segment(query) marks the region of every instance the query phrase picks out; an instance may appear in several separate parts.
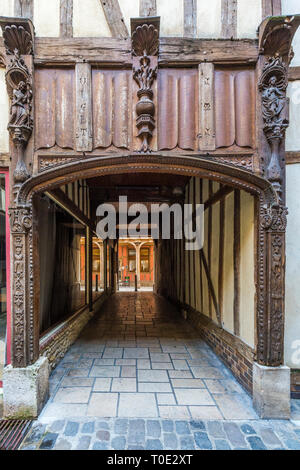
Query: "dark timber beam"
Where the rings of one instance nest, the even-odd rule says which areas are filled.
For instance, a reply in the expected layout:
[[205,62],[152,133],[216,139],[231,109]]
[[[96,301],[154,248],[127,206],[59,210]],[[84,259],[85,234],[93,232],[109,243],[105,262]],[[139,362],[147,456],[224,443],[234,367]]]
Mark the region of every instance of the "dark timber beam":
[[[111,64],[132,67],[131,44],[131,38],[78,38],[64,37],[62,38],[35,38],[35,64],[40,65],[60,65],[75,64],[79,56],[93,64],[93,63],[109,65]],[[258,44],[257,40],[245,39],[247,40],[209,40],[185,38],[160,38],[160,45],[159,64],[162,66],[184,66],[196,65],[204,61],[209,61],[220,64],[241,64],[256,63],[258,56]],[[3,38],[0,38],[0,53],[4,52]]]
[[184,0],[184,36],[192,38],[196,37],[197,33],[197,0]]
[[106,19],[111,32],[112,36],[118,38],[125,38],[129,37],[129,33],[124,21],[124,20],[118,0],[100,0],[101,4],[103,8]]
[[221,37],[226,38],[231,38],[235,39],[237,36],[237,0],[222,0],[221,9]]
[[29,18],[31,21],[33,18],[33,0],[15,0],[14,5],[14,15],[17,17]]
[[222,186],[217,192],[210,196],[208,200],[204,202],[204,210],[205,210],[223,199],[234,190],[232,187],[228,186]]
[[60,36],[63,37],[72,37],[73,35],[73,0],[60,0]]
[[281,15],[282,13],[281,0],[262,0],[262,17],[263,19],[268,16],[274,16]]

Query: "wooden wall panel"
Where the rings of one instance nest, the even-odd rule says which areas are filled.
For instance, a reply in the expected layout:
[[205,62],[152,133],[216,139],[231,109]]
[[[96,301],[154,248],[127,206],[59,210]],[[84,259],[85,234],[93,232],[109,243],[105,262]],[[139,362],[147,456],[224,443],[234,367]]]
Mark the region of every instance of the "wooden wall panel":
[[159,150],[179,148],[187,150],[194,150],[196,146],[197,122],[198,107],[197,102],[198,85],[197,80],[197,70],[191,70],[161,69],[159,74],[158,81],[158,146]]
[[94,140],[93,148],[106,148],[112,145],[119,148],[128,148],[130,143],[131,137],[130,131],[132,122],[131,115],[129,111],[131,107],[131,99],[130,72],[124,71],[106,71],[95,69],[92,73],[93,118]]
[[217,69],[215,75],[215,108],[216,130],[216,147],[229,147],[235,145],[242,147],[254,147],[255,123],[255,83],[254,70],[235,70]]
[[56,75],[56,69],[37,69],[35,73],[35,92],[34,96],[35,100],[35,149],[54,147],[56,139],[55,130],[56,126],[55,115],[55,107],[56,85],[55,79]]
[[75,67],[76,97],[76,104],[75,127],[76,149],[78,151],[92,151],[93,147],[92,120],[92,110],[91,87],[91,65],[87,63],[77,63]]
[[35,136],[36,149],[53,147],[55,144],[62,148],[74,149],[74,111],[75,101],[74,78],[74,71],[69,69],[38,69],[35,74],[35,85],[36,89],[35,98],[35,113],[36,117]]

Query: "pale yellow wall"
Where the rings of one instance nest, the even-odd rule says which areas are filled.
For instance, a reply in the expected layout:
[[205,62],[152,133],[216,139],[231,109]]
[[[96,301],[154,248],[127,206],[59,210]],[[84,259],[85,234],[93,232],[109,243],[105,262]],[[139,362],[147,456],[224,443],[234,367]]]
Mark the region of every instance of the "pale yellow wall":
[[[219,250],[220,228],[220,203],[212,205],[212,239],[211,244],[212,242],[211,249],[211,269],[210,271],[212,283],[213,284],[216,297],[218,298],[218,288],[219,284],[218,280],[219,270]],[[213,316],[213,320],[217,323],[217,318],[216,313],[214,307],[212,308]]]
[[157,0],[157,16],[161,16],[160,27],[160,34],[162,37],[166,36],[170,36],[174,37],[179,36],[183,36],[184,28],[184,21],[183,0]]
[[290,100],[290,124],[287,130],[286,135],[286,150],[293,151],[300,150],[300,134],[299,130],[300,118],[300,81],[294,81],[289,83],[287,93]]
[[[207,277],[204,267],[202,262],[202,272],[203,294],[203,314],[209,317],[209,293]],[[204,242],[203,251],[205,255],[207,262],[208,260],[208,211],[206,210],[204,214]],[[208,180],[203,180],[203,202],[207,201],[209,194],[209,185]]]
[[199,0],[197,2],[197,36],[207,38],[219,38],[221,31],[221,0],[211,0],[207,1]]
[[130,35],[131,28],[130,27],[130,18],[134,18],[139,17],[139,0],[129,0],[131,1],[125,0],[119,0],[119,3],[124,20]]
[[35,28],[35,32],[37,36],[46,37],[58,37],[60,30],[60,0],[34,0],[33,16],[33,20]]
[[234,291],[234,275],[233,254],[234,232],[234,194],[230,193],[225,200],[225,218],[224,251],[223,281],[223,306],[222,313],[223,327],[232,334],[234,330],[233,325],[233,313]]
[[262,0],[238,0],[237,5],[237,37],[240,38],[244,37],[247,38],[256,38],[256,31],[262,20]]
[[[298,0],[281,0],[282,2],[282,13],[283,15],[287,15],[300,14],[300,1]],[[293,42],[293,47],[295,55],[291,63],[291,66],[299,66],[300,64],[300,31],[299,28],[295,35]]]
[[[196,250],[195,253],[195,265],[196,287],[196,310],[201,311],[201,284],[200,279],[201,281],[200,272],[201,268],[200,257],[200,250]],[[195,197],[196,203],[200,203],[200,178],[196,178],[195,181]]]
[[285,363],[290,367],[300,369],[300,299],[299,295],[300,275],[300,240],[299,236],[300,230],[300,164],[294,164],[292,165],[287,165],[286,171],[287,191],[287,205],[289,210],[286,243],[286,291],[285,326]]
[[99,0],[84,0],[84,2],[81,0],[73,0],[73,33],[74,37],[111,37],[111,33],[106,20],[102,6]]
[[242,340],[252,347],[254,347],[255,321],[255,282],[254,271],[255,267],[254,260],[254,245],[255,241],[254,236],[254,198],[249,194],[241,190],[241,229],[240,233],[241,237],[240,242],[241,251],[240,256],[240,311],[239,315],[240,319],[240,336]]
[[5,69],[0,67],[0,152],[5,153],[9,151],[9,135],[7,130],[7,126],[9,113],[9,101],[6,89],[5,78]]

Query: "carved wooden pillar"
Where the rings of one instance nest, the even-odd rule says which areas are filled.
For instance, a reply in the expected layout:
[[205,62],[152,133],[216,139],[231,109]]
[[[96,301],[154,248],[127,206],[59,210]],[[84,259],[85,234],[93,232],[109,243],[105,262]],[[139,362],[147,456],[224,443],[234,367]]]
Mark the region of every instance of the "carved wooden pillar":
[[257,108],[258,142],[258,148],[260,160],[260,171],[272,184],[276,196],[271,203],[262,197],[260,204],[258,236],[258,304],[257,327],[257,361],[260,365],[273,367],[283,365],[284,335],[285,266],[285,238],[287,209],[285,205],[285,132],[289,124],[288,115],[288,100],[286,94],[288,79],[288,67],[291,57],[291,43],[300,21],[300,17],[269,17],[260,25],[259,38],[260,55],[257,67],[259,79],[258,88],[259,92]]
[[131,21],[132,35],[133,71],[133,77],[138,86],[137,96],[138,100],[136,104],[136,122],[137,134],[143,143],[139,149],[139,153],[148,153],[153,150],[150,144],[153,137],[153,132],[155,128],[155,103],[153,86],[157,76],[158,60],[159,38],[159,18],[139,18]]
[[26,205],[18,203],[18,194],[21,186],[30,176],[30,169],[32,165],[33,145],[30,141],[33,128],[32,92],[33,84],[33,27],[31,21],[20,18],[5,18],[0,21],[6,54],[6,79],[7,89],[11,102],[9,121],[7,126],[10,137],[10,151],[11,155],[10,178],[11,205],[10,212],[11,234],[12,239],[11,248],[12,278],[12,366],[18,368],[25,367],[35,362],[39,355],[39,336],[37,318],[38,305],[34,293],[34,276],[33,272],[35,251],[35,236],[33,228],[33,209],[31,200]]

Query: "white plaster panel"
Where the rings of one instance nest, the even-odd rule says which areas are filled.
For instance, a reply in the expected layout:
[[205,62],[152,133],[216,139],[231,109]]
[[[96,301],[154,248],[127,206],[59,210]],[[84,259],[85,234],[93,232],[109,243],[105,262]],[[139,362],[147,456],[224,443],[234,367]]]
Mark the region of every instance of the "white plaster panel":
[[131,30],[130,23],[130,19],[133,18],[139,17],[139,0],[119,0],[119,3],[123,17],[129,33],[129,35]]
[[238,0],[237,5],[237,38],[257,38],[256,32],[262,20],[262,4],[261,0]]
[[108,25],[106,19],[100,0],[84,0],[84,4],[81,0],[73,0],[73,37],[111,37],[111,33]]
[[209,2],[201,0],[197,0],[197,36],[207,38],[219,38],[221,33],[221,0],[209,0]]
[[299,130],[300,124],[300,81],[294,81],[289,83],[287,91],[287,94],[290,100],[289,113],[290,123],[286,133],[286,151],[296,151],[300,150],[300,134]]
[[240,245],[241,249],[240,266],[240,336],[242,340],[250,346],[254,348],[255,311],[255,285],[254,246],[255,241],[254,234],[254,198],[248,193],[241,191],[241,233]]
[[60,32],[60,0],[34,0],[33,17],[33,21],[34,23],[36,36],[45,37],[58,37]]
[[[300,14],[300,1],[298,0],[282,0],[282,13],[283,15],[287,15]],[[300,64],[300,32],[299,28],[294,37],[293,43],[292,44],[295,55],[290,65],[293,66],[299,66]]]
[[169,36],[174,37],[182,37],[184,32],[184,19],[183,0],[157,0],[157,16],[161,16],[160,29],[160,36],[163,37]]
[[[14,16],[14,0],[0,0],[0,16]],[[2,35],[2,30],[0,27],[0,38]]]
[[9,114],[9,101],[6,88],[5,79],[5,69],[0,67],[0,152],[5,153],[9,151],[9,135],[7,129],[8,120]]
[[233,254],[234,226],[234,196],[232,192],[226,197],[225,204],[225,222],[224,245],[224,255],[223,278],[223,307],[222,311],[223,327],[232,334],[234,331],[233,307],[234,299],[234,277]]
[[300,240],[299,236],[300,230],[300,164],[294,164],[292,165],[287,165],[286,171],[287,191],[287,205],[289,209],[286,244],[286,293],[285,316],[285,363],[290,367],[300,369],[300,299],[299,295],[300,273]]

